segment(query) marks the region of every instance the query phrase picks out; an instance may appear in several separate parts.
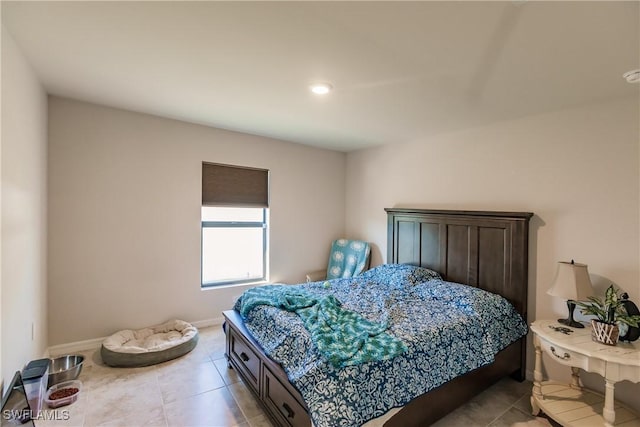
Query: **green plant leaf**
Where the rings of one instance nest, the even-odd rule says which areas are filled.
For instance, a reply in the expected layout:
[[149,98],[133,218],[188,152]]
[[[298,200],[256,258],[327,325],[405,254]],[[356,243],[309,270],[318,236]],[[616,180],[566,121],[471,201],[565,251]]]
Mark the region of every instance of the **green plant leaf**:
[[598,320],[605,323],[614,324],[620,322],[624,323],[630,326],[638,327],[640,323],[640,315],[629,316],[626,311],[622,302],[618,295],[618,291],[612,283],[606,290],[604,300],[594,296],[588,296],[588,302],[576,302],[576,305],[580,307],[583,314],[596,316]]
[[609,306],[614,306],[619,303],[619,299],[616,291],[613,285],[610,285],[607,289],[605,293],[605,304]]

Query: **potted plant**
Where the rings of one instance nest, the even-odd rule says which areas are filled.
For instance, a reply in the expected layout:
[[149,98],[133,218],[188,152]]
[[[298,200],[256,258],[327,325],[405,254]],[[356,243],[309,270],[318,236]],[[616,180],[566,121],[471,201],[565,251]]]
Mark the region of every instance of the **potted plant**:
[[609,345],[616,345],[618,340],[619,332],[618,324],[622,323],[632,327],[637,327],[640,323],[640,315],[629,315],[626,310],[624,303],[626,299],[626,293],[619,297],[618,292],[612,283],[606,290],[604,300],[592,296],[588,297],[590,302],[575,302],[581,309],[582,314],[594,315],[597,319],[591,319],[592,329],[592,340]]

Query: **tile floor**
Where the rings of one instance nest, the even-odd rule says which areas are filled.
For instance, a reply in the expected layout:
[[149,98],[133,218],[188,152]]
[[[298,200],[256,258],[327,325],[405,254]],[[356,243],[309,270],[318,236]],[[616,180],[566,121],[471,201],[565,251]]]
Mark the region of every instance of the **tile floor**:
[[[164,426],[269,427],[271,423],[252,396],[233,371],[228,369],[224,353],[224,335],[220,327],[201,328],[199,344],[191,353],[175,360],[146,368],[110,368],[101,363],[99,351],[80,352],[85,355],[85,364],[79,379],[84,383],[79,399],[71,405],[48,411],[35,423],[38,427],[61,426]],[[555,425],[544,418],[537,418],[530,415],[529,397],[531,382],[519,383],[506,378],[436,423],[437,427],[511,426],[518,427],[539,427]]]

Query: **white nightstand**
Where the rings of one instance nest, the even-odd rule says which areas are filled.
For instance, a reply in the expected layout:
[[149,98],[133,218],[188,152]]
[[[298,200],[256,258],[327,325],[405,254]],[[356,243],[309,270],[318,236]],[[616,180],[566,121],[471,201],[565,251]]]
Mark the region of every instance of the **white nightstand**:
[[[614,400],[614,383],[625,379],[635,383],[640,382],[640,342],[626,343],[619,342],[617,346],[609,346],[591,341],[591,326],[580,329],[569,328],[572,332],[565,334],[552,328],[565,326],[551,320],[537,320],[531,326],[535,351],[534,383],[531,400],[534,416],[541,410],[564,426],[584,427],[589,426],[613,426],[640,427],[640,416]],[[558,363],[571,367],[572,373],[571,385],[548,381],[543,381],[542,372],[542,355],[543,351]],[[604,396],[581,387],[579,381],[579,369],[599,374],[605,379],[605,392]]]

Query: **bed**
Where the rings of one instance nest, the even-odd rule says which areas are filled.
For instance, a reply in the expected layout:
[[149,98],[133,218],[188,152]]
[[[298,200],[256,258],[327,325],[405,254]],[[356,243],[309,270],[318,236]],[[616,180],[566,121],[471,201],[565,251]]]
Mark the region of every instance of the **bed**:
[[[461,293],[473,293],[473,288],[480,288],[502,296],[511,303],[511,307],[526,321],[527,294],[528,226],[532,213],[507,212],[450,211],[394,208],[386,210],[388,217],[388,263],[419,266],[438,272],[442,278],[441,282],[458,282],[467,286],[456,285]],[[306,401],[300,391],[309,396],[305,383],[287,366],[292,381],[283,367],[266,354],[275,354],[272,344],[266,343],[269,351],[265,351],[254,335],[264,338],[254,330],[251,334],[247,326],[256,327],[249,322],[245,323],[237,310],[224,311],[227,327],[226,352],[230,367],[236,369],[242,379],[264,408],[273,423],[279,426],[310,426],[312,413],[317,424],[359,425],[349,419],[319,420],[318,413],[323,413],[313,398]],[[486,363],[404,402],[402,398],[389,404],[402,407],[383,424],[388,427],[429,425],[504,376],[510,375],[519,380],[524,379],[525,359],[525,340],[520,338],[499,351],[491,363]],[[340,288],[340,284],[311,283],[319,293],[324,286]],[[401,362],[403,356],[399,356],[379,363]],[[340,407],[338,411],[349,412],[350,408]],[[373,418],[369,413],[362,421]],[[353,390],[363,395],[369,392]],[[280,326],[274,322],[274,331]],[[307,402],[313,405],[310,411]]]

